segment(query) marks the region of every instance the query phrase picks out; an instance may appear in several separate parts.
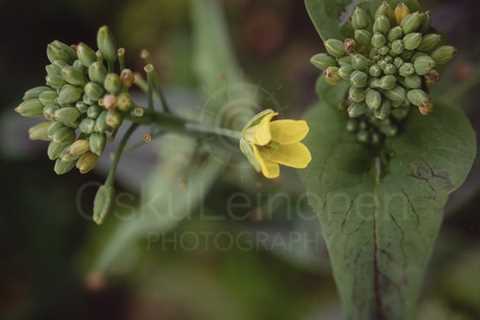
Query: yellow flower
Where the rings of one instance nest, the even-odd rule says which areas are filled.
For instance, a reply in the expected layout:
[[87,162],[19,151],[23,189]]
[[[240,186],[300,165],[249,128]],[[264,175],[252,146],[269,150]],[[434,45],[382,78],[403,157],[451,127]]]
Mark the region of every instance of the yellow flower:
[[307,135],[309,131],[309,127],[306,121],[286,120],[271,120],[279,114],[271,110],[266,110],[253,118],[242,131],[242,137],[240,141],[240,148],[247,158],[257,171],[262,173],[266,178],[273,179],[279,177],[280,173],[280,165],[299,169],[303,169],[307,167],[311,161],[311,154],[307,147],[301,142]]

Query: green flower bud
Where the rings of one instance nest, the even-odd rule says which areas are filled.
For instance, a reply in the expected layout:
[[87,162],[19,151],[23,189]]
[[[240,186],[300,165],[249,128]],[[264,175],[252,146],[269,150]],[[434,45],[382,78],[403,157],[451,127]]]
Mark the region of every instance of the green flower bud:
[[366,95],[366,100],[365,100],[367,105],[371,110],[375,110],[379,108],[382,104],[382,98],[381,93],[373,89],[368,89]]
[[107,124],[106,119],[108,112],[109,111],[102,111],[96,120],[95,131],[99,133],[103,133],[108,129],[108,125]]
[[328,84],[329,83],[331,85],[336,85],[341,79],[339,75],[339,68],[337,67],[328,67],[324,72],[324,77]]
[[332,66],[337,66],[337,63],[335,59],[327,54],[323,53],[319,53],[321,54],[317,54],[311,58],[311,63],[316,67],[321,70],[324,70]]
[[353,73],[354,69],[352,66],[348,65],[341,67],[338,71],[338,75],[344,80],[350,80],[351,74]]
[[38,100],[45,106],[51,104],[55,104],[58,96],[56,92],[52,90],[49,90],[42,92],[39,96]]
[[95,105],[93,105],[88,108],[87,113],[88,118],[95,119],[97,119],[100,114],[102,111],[102,110],[99,106]]
[[415,52],[411,51],[404,51],[401,56],[402,59],[406,61],[411,61],[413,56],[414,56]]
[[351,56],[346,56],[341,58],[340,58],[337,60],[339,65],[341,66],[339,67],[347,66],[351,66],[352,64],[352,60]]
[[65,128],[65,126],[59,122],[52,122],[49,128],[48,129],[48,136],[52,141],[54,136],[57,131],[63,128]]
[[375,22],[373,28],[374,32],[379,33],[387,34],[390,31],[391,27],[390,19],[385,16],[381,15],[375,19]]
[[441,36],[438,34],[429,34],[424,36],[420,45],[418,48],[419,51],[430,53],[431,52],[437,48],[441,41]]
[[[85,92],[82,97],[82,101],[81,102],[89,106],[95,105],[98,104],[99,100],[92,100]],[[88,112],[88,109],[87,110]]]
[[88,119],[88,118],[82,120],[79,125],[79,128],[81,132],[88,135],[94,132],[96,122],[92,119]]
[[396,69],[399,69],[403,66],[404,62],[404,60],[402,58],[398,57],[396,57],[394,61],[394,65],[398,68]]
[[42,103],[37,99],[31,99],[25,101],[18,106],[15,110],[17,113],[24,117],[38,117],[42,116],[44,107]]
[[361,71],[354,71],[351,75],[350,80],[351,82],[353,87],[359,88],[363,88],[367,86],[368,82],[368,75],[365,73]]
[[108,111],[108,113],[106,117],[106,122],[108,126],[114,129],[117,129],[121,124],[123,120],[121,113],[117,112],[119,111],[110,110],[112,111]]
[[104,86],[106,90],[110,93],[115,94],[119,93],[122,88],[122,85],[120,77],[116,74],[112,73],[109,73],[105,79]]
[[375,33],[372,38],[371,43],[374,48],[379,48],[384,47],[387,42],[387,41],[384,35],[380,33]]
[[330,39],[324,42],[324,44],[327,51],[331,56],[338,58],[345,56],[346,54],[343,42],[339,40],[335,39]]
[[66,105],[73,104],[79,100],[81,99],[83,93],[83,89],[70,85],[65,85],[61,90],[57,99],[57,102],[61,105]]
[[452,46],[441,46],[433,52],[431,56],[435,62],[439,65],[443,65],[446,64],[451,61],[454,57],[456,53],[456,49]]
[[396,103],[398,103],[398,105],[401,105],[404,101],[406,97],[406,92],[404,88],[400,86],[397,86],[396,88],[384,92],[385,96],[393,102]]
[[429,56],[421,56],[417,58],[416,58],[414,62],[415,71],[418,75],[422,76],[428,74],[435,66],[435,61]]
[[385,66],[384,73],[387,75],[393,75],[397,73],[397,68],[394,66],[395,65],[390,63]]
[[372,65],[369,70],[370,77],[371,76],[377,78],[381,76],[383,74],[383,70],[377,65]]
[[349,91],[349,99],[354,102],[359,103],[363,102],[365,100],[366,94],[365,90],[359,89],[360,88],[351,87]]
[[376,11],[375,16],[375,17],[384,16],[391,20],[393,17],[394,13],[393,9],[387,1],[383,1]]
[[95,51],[87,45],[84,43],[80,43],[77,47],[77,55],[79,59],[84,66],[88,68],[90,65],[97,61],[97,57]]
[[[54,131],[51,129],[53,125],[49,128],[49,135],[52,135],[53,132],[52,140],[57,143],[64,143],[71,140],[75,139],[75,134],[74,130],[66,127],[61,127]],[[57,126],[56,124],[53,128],[54,128],[58,127]]]
[[391,50],[392,54],[398,56],[396,55],[401,55],[404,51],[404,44],[402,40],[396,40],[391,43]]
[[403,77],[407,77],[412,75],[415,73],[415,69],[413,64],[411,63],[405,63],[400,67],[399,72],[399,74]]
[[[117,107],[120,111],[124,112],[128,112],[129,111],[133,108],[133,104],[132,100],[128,94],[126,93],[121,93],[117,98]],[[342,68],[346,68],[344,70],[345,73],[347,67],[343,67],[339,69],[339,75]],[[354,69],[350,67],[352,70]]]
[[422,84],[422,82],[421,78],[417,75],[414,75],[406,77],[405,78],[403,82],[406,88],[412,89],[416,89],[421,88]]
[[346,129],[348,132],[352,132],[352,133],[357,131],[359,126],[359,124],[357,120],[355,119],[349,119],[347,123]]
[[370,18],[368,12],[362,8],[358,6],[357,6],[354,11],[351,19],[353,28],[356,29],[365,29],[369,26],[370,22]]
[[57,90],[63,87],[66,83],[63,79],[50,77],[51,76],[47,76],[45,79],[47,85],[52,88],[57,89]]
[[370,135],[367,130],[362,130],[357,133],[357,141],[364,144],[368,144],[370,141]]
[[64,62],[68,64],[72,63],[76,59],[76,55],[74,49],[69,46],[59,41],[54,41],[47,46],[47,56],[51,63],[53,63],[58,60]]
[[407,95],[408,100],[414,105],[418,107],[422,107],[421,106],[430,102],[430,98],[426,92],[420,89],[413,89],[415,90],[410,90]]
[[104,134],[98,133],[94,133],[90,135],[89,140],[89,145],[91,152],[92,152],[100,157],[105,148],[106,142],[106,137]]
[[399,4],[398,4],[394,11],[394,16],[396,21],[398,25],[401,25],[404,18],[408,16],[410,13],[410,9],[403,3]]
[[105,186],[101,186],[97,192],[94,202],[94,210],[93,219],[98,225],[102,224],[105,218],[110,212],[112,208],[115,195],[115,190],[113,186],[109,186],[103,185]]
[[65,66],[62,70],[62,76],[65,81],[70,84],[76,86],[81,86],[85,85],[86,81],[86,78],[83,72],[73,67],[69,66]]
[[86,153],[82,155],[76,164],[77,169],[79,170],[81,174],[85,174],[89,172],[94,169],[96,165],[98,160],[98,156],[90,152],[86,152]]
[[97,39],[97,43],[99,50],[107,62],[114,63],[117,59],[117,49],[116,42],[108,27],[104,26],[98,30]]
[[411,34],[407,34],[403,39],[405,49],[412,51],[413,50],[417,49],[420,45],[422,41],[422,34],[420,33],[409,33]]
[[49,141],[51,140],[48,136],[48,129],[52,123],[50,122],[43,122],[31,127],[28,131],[30,140]]
[[400,26],[396,26],[390,30],[388,36],[388,40],[391,42],[402,39],[404,35],[403,30]]
[[78,101],[75,105],[75,106],[80,113],[82,114],[86,113],[89,107],[90,106],[82,101]]
[[61,143],[54,142],[50,142],[47,152],[49,159],[53,161],[54,160],[58,159],[64,151],[69,146],[71,142]]
[[391,90],[395,88],[396,84],[396,77],[392,75],[386,75],[380,79],[380,83],[379,85],[381,89],[387,90]]
[[48,104],[50,105],[46,105],[43,110],[43,114],[44,118],[51,121],[54,120],[54,116],[56,111],[60,108],[58,105],[54,104]]
[[391,102],[387,100],[384,100],[380,108],[374,111],[374,115],[377,119],[382,120],[384,120],[388,118],[391,112]]
[[93,82],[90,82],[86,84],[84,89],[85,93],[89,99],[93,101],[97,101],[103,96],[105,92],[103,88],[99,85],[98,84]]
[[50,64],[45,67],[46,73],[47,71],[47,76],[51,78],[49,79],[54,79],[57,81],[62,81],[63,79],[62,72],[62,68],[55,64]]
[[371,41],[372,35],[369,31],[362,29],[360,30],[355,30],[355,35],[354,37],[356,41],[360,44],[364,46],[368,46],[369,45]]
[[54,170],[57,175],[63,175],[69,172],[73,169],[75,165],[75,161],[64,161],[60,159],[57,159],[55,163]]
[[79,125],[77,121],[80,117],[80,112],[74,107],[65,107],[55,111],[55,115],[54,116],[57,121],[62,123],[63,124],[68,127],[75,128]]
[[364,56],[360,54],[354,54],[356,55],[352,55],[352,65],[354,69],[358,70],[367,71],[371,65],[372,64],[370,60]]
[[430,31],[431,27],[432,27],[431,24],[432,19],[430,11],[426,11],[424,14],[424,20],[422,25],[420,29],[423,34],[424,32],[424,34]]
[[78,58],[77,60],[75,60],[72,66],[75,69],[85,74],[87,71],[88,70]]
[[50,91],[51,89],[51,88],[44,86],[40,86],[27,90],[29,91],[26,91],[23,97],[24,102],[26,100],[35,99],[39,98],[40,94],[46,91]]
[[362,103],[353,103],[348,107],[347,111],[350,118],[356,118],[360,117],[368,112],[368,109],[366,105]]
[[105,66],[102,62],[98,61],[90,65],[88,70],[89,78],[90,80],[98,83],[103,85],[108,72]]
[[68,153],[72,155],[72,156],[79,157],[89,151],[89,143],[88,141],[84,139],[82,139],[75,141],[68,149]]
[[389,58],[388,54],[390,53],[390,48],[388,46],[384,46],[378,49],[378,51],[379,55],[383,56],[385,58]]
[[425,15],[418,12],[415,12],[405,17],[402,21],[401,26],[404,32],[404,34],[409,34],[415,32],[419,30],[423,24],[425,17]]

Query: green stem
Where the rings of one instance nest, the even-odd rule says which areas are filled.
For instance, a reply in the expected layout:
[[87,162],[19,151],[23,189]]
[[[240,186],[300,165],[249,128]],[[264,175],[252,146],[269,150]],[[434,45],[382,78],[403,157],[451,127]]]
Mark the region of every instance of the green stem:
[[122,138],[116,151],[115,151],[111,166],[106,180],[105,185],[109,186],[113,186],[116,172],[119,162],[127,144],[131,136],[138,127],[138,124],[133,123],[129,128]]

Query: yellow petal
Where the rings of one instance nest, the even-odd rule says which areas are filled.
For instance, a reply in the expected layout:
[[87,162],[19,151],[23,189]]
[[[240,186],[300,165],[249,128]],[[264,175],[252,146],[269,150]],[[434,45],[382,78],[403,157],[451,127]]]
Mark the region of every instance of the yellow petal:
[[271,142],[272,138],[270,130],[270,125],[272,118],[278,115],[278,113],[269,113],[261,120],[259,124],[247,129],[245,133],[245,137],[248,141],[252,143],[260,146],[264,146]]
[[306,137],[309,132],[309,127],[307,121],[285,120],[279,120],[271,122],[270,127],[271,136],[273,141],[282,144],[291,144],[296,143],[302,141]]
[[258,148],[259,147],[253,146],[254,153],[255,157],[261,168],[262,173],[266,178],[270,179],[274,179],[279,177],[280,175],[280,166],[276,163],[267,160],[263,158],[262,157]]
[[304,144],[300,143],[296,143],[288,145],[277,145],[261,148],[259,151],[261,157],[268,161],[295,168],[300,169],[306,168],[312,160],[311,154],[308,148]]

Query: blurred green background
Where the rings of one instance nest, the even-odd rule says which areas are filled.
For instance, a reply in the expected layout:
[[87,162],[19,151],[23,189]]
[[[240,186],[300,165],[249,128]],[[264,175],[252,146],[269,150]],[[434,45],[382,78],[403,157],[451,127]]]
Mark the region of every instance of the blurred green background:
[[[144,63],[139,57],[141,49],[148,49],[172,104],[203,105],[198,93],[199,84],[192,67],[193,47],[190,1],[186,0],[50,0],[46,1],[0,1],[0,76],[0,140],[0,160],[2,181],[0,225],[0,319],[172,319],[341,319],[341,312],[318,225],[300,195],[302,190],[295,176],[288,174],[278,183],[267,183],[248,174],[250,168],[238,164],[217,178],[205,201],[193,202],[184,220],[174,230],[151,227],[140,234],[122,225],[139,218],[131,208],[138,202],[142,183],[149,174],[163,181],[162,187],[154,183],[150,188],[174,188],[180,199],[188,196],[184,180],[194,176],[178,160],[198,157],[189,150],[172,150],[176,164],[164,160],[154,149],[166,150],[166,144],[145,146],[121,163],[119,185],[124,192],[121,208],[106,226],[97,227],[88,218],[94,192],[93,184],[103,182],[105,166],[87,176],[74,175],[56,177],[45,153],[45,145],[27,142],[28,124],[12,112],[25,90],[43,82],[46,44],[56,39],[69,43],[84,42],[94,45],[96,30],[103,24],[110,25],[127,52],[131,69],[142,70]],[[315,99],[314,85],[318,73],[308,62],[312,55],[322,50],[322,44],[307,16],[302,1],[282,0],[222,0],[236,54],[250,81],[268,95],[266,102],[276,103],[289,115],[300,116]],[[446,220],[428,275],[418,319],[480,319],[480,227],[479,204],[480,167],[478,162],[467,184],[453,198],[446,214]],[[461,52],[437,90],[440,95],[457,98],[480,133],[480,113],[477,107],[479,74],[480,4],[474,0],[423,1],[433,14],[434,24]],[[167,174],[175,181],[168,185]],[[152,206],[160,204],[153,199]],[[173,141],[179,145],[189,143]]]

